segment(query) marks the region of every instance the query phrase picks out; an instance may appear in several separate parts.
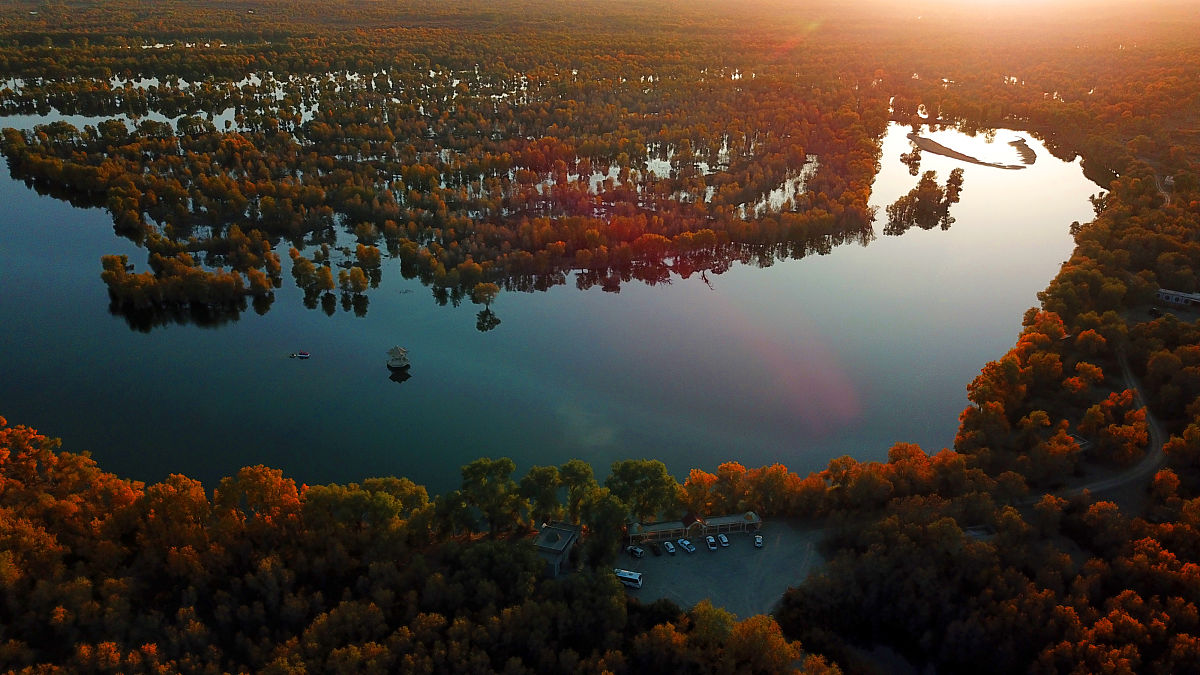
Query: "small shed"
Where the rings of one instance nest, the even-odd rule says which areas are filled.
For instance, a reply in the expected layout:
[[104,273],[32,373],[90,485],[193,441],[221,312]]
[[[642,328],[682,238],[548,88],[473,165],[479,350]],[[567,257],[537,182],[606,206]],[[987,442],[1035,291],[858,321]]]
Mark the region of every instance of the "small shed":
[[535,549],[539,555],[546,563],[545,572],[548,578],[555,578],[564,571],[571,549],[579,538],[581,530],[579,526],[563,522],[554,522],[543,526],[533,541]]

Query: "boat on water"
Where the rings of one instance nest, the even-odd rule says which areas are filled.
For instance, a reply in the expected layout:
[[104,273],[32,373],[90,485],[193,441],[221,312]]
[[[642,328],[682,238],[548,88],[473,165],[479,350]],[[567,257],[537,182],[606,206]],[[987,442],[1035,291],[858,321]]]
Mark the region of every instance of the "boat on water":
[[295,352],[289,355],[290,358],[304,359],[308,359],[312,355],[305,351],[298,351],[300,352]]
[[387,352],[389,356],[387,367],[392,370],[403,370],[409,368],[411,364],[408,357],[408,353],[406,349],[399,346],[395,346]]

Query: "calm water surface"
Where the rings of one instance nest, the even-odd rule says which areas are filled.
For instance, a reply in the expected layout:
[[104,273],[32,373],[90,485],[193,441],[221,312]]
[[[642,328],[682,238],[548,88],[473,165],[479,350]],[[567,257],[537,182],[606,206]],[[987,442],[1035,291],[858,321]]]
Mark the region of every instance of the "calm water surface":
[[[109,312],[98,259],[105,253],[125,253],[144,270],[146,253],[114,235],[108,214],[43,197],[0,172],[0,415],[63,439],[65,450],[90,451],[106,470],[150,482],[178,472],[212,483],[246,465],[267,464],[304,483],[347,482],[379,475],[406,475],[438,492],[457,486],[460,466],[479,456],[511,456],[523,470],[576,457],[592,462],[602,476],[617,458],[661,458],[677,476],[733,459],[751,467],[780,461],[796,471],[818,470],[839,455],[882,460],[893,442],[915,442],[932,452],[952,444],[968,381],[1015,342],[1021,317],[1072,250],[1067,226],[1092,217],[1088,196],[1099,191],[1074,163],[1060,162],[1030,138],[1038,162],[1019,172],[970,165],[925,153],[921,170],[936,170],[942,182],[954,167],[965,167],[965,188],[949,231],[914,229],[899,237],[880,236],[872,243],[763,268],[737,266],[706,284],[697,276],[663,286],[623,285],[619,294],[561,286],[544,293],[503,293],[493,307],[503,324],[486,335],[475,330],[477,306],[439,307],[420,283],[404,280],[390,263],[364,317],[305,310],[285,269],[285,284],[269,312],[215,328],[174,325],[139,334]],[[910,147],[903,127],[890,129],[872,201],[881,209],[918,183],[897,158]],[[935,140],[978,158],[1015,163],[1014,132],[1000,131],[992,143],[953,132],[930,133]],[[396,343],[410,348],[413,378],[401,384],[388,380],[385,351]],[[297,349],[314,354],[308,362],[286,358]]]

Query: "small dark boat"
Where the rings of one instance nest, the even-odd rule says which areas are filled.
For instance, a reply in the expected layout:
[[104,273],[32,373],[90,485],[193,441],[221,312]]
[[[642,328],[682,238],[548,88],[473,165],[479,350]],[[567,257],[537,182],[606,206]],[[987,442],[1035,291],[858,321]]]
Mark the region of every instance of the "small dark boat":
[[304,351],[301,351],[290,354],[290,358],[307,359],[311,356],[308,352]]

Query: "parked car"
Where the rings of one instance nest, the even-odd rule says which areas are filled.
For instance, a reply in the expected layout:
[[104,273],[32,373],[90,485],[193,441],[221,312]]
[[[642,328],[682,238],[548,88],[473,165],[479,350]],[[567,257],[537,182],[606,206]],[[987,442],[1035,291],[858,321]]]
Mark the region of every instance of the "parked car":
[[657,542],[650,542],[649,547],[651,551],[654,556],[661,556],[662,554],[661,548]]
[[717,539],[721,547],[728,547],[730,544],[728,537],[723,533],[717,535]]
[[693,553],[697,550],[690,542],[690,541],[684,538],[680,538],[677,542],[682,549],[689,553]]
[[754,546],[757,548],[763,548],[763,535],[756,533],[753,538]]
[[627,553],[631,556],[635,558],[642,558],[644,555],[644,551],[640,546],[631,545],[626,548]]
[[716,541],[712,535],[708,535],[705,539],[707,547],[711,551],[717,551],[717,545]]
[[671,555],[675,555],[676,551],[675,547],[673,543],[669,541],[663,542],[663,547],[667,553]]

